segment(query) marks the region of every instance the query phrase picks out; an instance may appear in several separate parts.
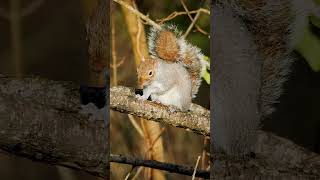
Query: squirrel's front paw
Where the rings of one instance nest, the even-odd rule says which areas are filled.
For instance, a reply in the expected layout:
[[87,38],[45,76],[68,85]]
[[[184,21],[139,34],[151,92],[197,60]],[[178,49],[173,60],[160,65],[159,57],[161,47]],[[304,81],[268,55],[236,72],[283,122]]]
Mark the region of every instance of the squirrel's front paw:
[[139,100],[147,100],[149,98],[143,95],[142,96],[138,94],[137,93],[135,97]]
[[143,98],[140,94],[136,94],[135,97],[139,100],[143,100]]

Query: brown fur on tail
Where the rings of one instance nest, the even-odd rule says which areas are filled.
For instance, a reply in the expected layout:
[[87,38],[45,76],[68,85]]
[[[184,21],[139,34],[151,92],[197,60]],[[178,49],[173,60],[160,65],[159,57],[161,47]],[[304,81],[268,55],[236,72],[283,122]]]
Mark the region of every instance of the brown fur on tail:
[[203,56],[199,48],[196,47],[187,42],[181,35],[181,31],[178,31],[177,27],[173,25],[162,25],[162,29],[157,29],[152,27],[148,37],[149,52],[153,57],[161,59],[170,63],[180,63],[184,65],[188,72],[192,81],[192,92],[193,98],[197,94],[199,87],[201,83],[201,70],[203,65],[201,63]]

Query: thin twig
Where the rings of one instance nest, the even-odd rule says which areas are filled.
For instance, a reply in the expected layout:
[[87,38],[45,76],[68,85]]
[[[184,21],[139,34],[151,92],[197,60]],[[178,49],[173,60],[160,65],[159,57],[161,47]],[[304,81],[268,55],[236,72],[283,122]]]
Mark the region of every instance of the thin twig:
[[206,159],[208,152],[206,150],[206,146],[208,145],[209,141],[209,137],[204,137],[204,143],[203,143],[204,145],[202,154],[201,163],[201,169],[206,169],[207,166],[208,168],[207,163],[208,163],[207,161],[207,157]]
[[129,178],[135,167],[136,166],[132,166],[132,167],[129,173],[128,172],[125,178],[125,180],[129,180]]
[[[173,19],[178,16],[183,15],[189,14],[187,12],[183,11],[179,12],[175,11],[173,12],[168,16],[164,18],[155,20],[161,24],[165,22]],[[199,12],[205,13],[209,15],[210,15],[210,11],[206,9],[202,8],[200,8],[197,10],[189,11],[190,14],[195,14]]]
[[161,128],[161,131],[160,132],[153,141],[152,143],[151,141],[151,143],[147,150],[146,149],[146,153],[150,151],[150,149],[151,151],[154,145],[161,136],[165,129],[166,128]]
[[135,180],[142,171],[144,167],[142,166],[140,167],[138,167],[138,169],[136,173],[132,178],[132,180]]
[[144,137],[144,134],[142,130],[135,120],[134,116],[133,116],[130,114],[128,114],[129,119],[132,124],[137,131],[140,136],[141,134],[141,137]]
[[141,30],[141,22],[139,16],[137,19],[138,28],[137,39],[137,51],[138,55],[141,59],[145,58],[142,56],[142,54],[140,50],[140,44]]
[[[173,19],[178,16],[183,15],[189,14],[188,13],[184,11],[183,12],[179,12],[175,11],[174,12],[170,14],[170,15],[166,17],[161,19],[159,19],[155,20],[161,24],[165,22]],[[199,10],[195,10],[193,11],[189,11],[190,14],[194,14],[198,13]]]
[[112,14],[111,19],[111,35],[112,49],[111,47],[112,53],[112,62],[113,62],[112,66],[111,66],[113,70],[112,72],[113,86],[116,86],[117,84],[117,64],[116,66],[117,60],[116,49],[115,45],[116,47],[115,40],[115,26],[114,17]]
[[156,23],[146,16],[135,9],[131,6],[129,5],[125,2],[121,0],[112,0],[115,2],[123,6],[129,10],[134,14],[136,15],[147,22],[148,24],[153,26],[158,29],[161,29],[161,26]]
[[[193,21],[193,17],[191,16],[190,12],[187,7],[184,1],[185,0],[180,0],[181,3],[183,7],[187,13],[188,16],[191,21]],[[203,35],[208,35],[208,33],[201,28],[199,27],[201,26],[195,25],[196,28],[199,32],[205,34]]]
[[[126,157],[121,155],[117,155],[111,154],[110,157],[110,162],[120,163],[125,164],[129,164],[135,166],[142,166],[171,172],[172,173],[176,173],[191,176],[194,174],[194,169],[196,168],[184,166],[170,163],[166,163],[153,160],[144,160],[130,157]],[[196,177],[200,177],[204,178],[209,179],[210,174],[209,171],[200,170],[196,170],[195,175]]]
[[121,57],[123,58],[115,65],[114,65],[111,63],[110,65],[113,70],[114,67],[118,68],[124,63],[125,57]]
[[199,11],[207,14],[208,15],[210,15],[210,11],[206,9],[202,8],[200,8]]
[[201,156],[198,156],[198,157],[194,170],[192,177],[192,180],[196,179],[195,178],[195,176],[197,169]]
[[196,15],[192,22],[189,26],[187,30],[183,36],[185,39],[187,36],[188,35],[195,24],[200,15],[200,10]]

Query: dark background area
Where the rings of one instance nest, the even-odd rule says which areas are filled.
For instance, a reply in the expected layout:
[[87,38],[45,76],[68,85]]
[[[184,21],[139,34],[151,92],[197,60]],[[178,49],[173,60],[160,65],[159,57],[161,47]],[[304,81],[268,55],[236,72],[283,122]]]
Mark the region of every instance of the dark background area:
[[[24,76],[39,76],[50,79],[57,80],[68,80],[80,83],[88,82],[88,58],[85,26],[86,20],[85,10],[81,1],[71,0],[66,1],[58,0],[45,0],[35,11],[21,19],[21,44]],[[14,76],[14,66],[11,60],[12,56],[11,41],[10,19],[0,18],[0,72],[5,75]],[[5,1],[0,1],[0,9],[10,12],[9,4],[9,0]],[[22,8],[26,7],[35,0],[20,0]]]
[[263,123],[263,127],[265,130],[274,132],[278,135],[290,139],[296,143],[307,148],[312,151],[320,153],[320,72],[316,72],[312,70],[307,62],[297,53],[298,58],[293,64],[289,79],[284,86],[284,92],[280,99],[280,103],[276,105],[276,110],[270,119],[265,120]]
[[[20,27],[21,37],[21,42],[20,46],[22,50],[21,56],[22,62],[22,77],[39,76],[37,77],[55,80],[72,81],[78,84],[86,84],[90,83],[88,63],[88,47],[86,39],[86,30],[85,26],[89,9],[95,5],[96,0],[84,0],[80,1],[76,0],[43,0],[43,2],[31,13],[21,19]],[[64,180],[84,180],[103,179],[92,176],[87,173],[74,170],[68,168],[55,166],[33,161],[27,159],[12,155],[0,153],[0,179],[7,180],[25,179],[26,180],[55,180],[59,179]],[[12,58],[12,32],[10,27],[11,21],[1,16],[6,12],[10,12],[10,0],[2,0],[0,3],[0,74],[8,76],[16,76],[14,65]],[[22,10],[38,0],[20,0]]]

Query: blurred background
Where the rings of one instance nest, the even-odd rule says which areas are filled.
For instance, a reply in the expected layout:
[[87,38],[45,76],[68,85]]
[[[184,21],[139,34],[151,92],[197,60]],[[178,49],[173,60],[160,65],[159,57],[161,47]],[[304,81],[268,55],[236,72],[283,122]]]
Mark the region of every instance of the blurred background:
[[[306,25],[303,36],[295,47],[296,60],[293,62],[291,72],[286,83],[284,85],[284,90],[283,95],[279,98],[279,103],[275,105],[276,110],[271,117],[263,122],[263,129],[269,131],[273,132],[278,135],[291,140],[295,143],[308,149],[309,150],[320,154],[320,112],[319,114],[320,106],[320,17],[310,16],[309,19],[309,24]],[[315,8],[320,8],[320,0],[314,0],[319,6]]]
[[[189,166],[195,166],[198,157],[205,153],[204,159],[200,161],[199,167],[202,169],[208,169],[208,164],[207,153],[209,153],[209,140],[200,135],[177,128],[165,125],[146,124],[138,118],[129,118],[128,116],[111,110],[110,119],[110,123],[111,153],[144,159],[151,157],[156,160],[177,164]],[[128,22],[129,17],[124,12],[125,10],[118,3],[111,2],[111,10],[112,22],[113,53],[117,60],[110,63],[111,86],[119,85],[137,88],[137,83],[136,64],[134,48],[131,42],[128,26],[138,24],[131,18]],[[156,21],[167,17],[174,12],[185,12],[182,1],[189,11],[197,10],[203,8],[210,10],[210,0],[190,0],[186,1],[174,0],[149,1],[145,0],[137,0],[135,4],[130,1],[126,1],[152,20],[161,23],[161,21]],[[130,178],[137,179],[165,179],[191,179],[190,176],[179,175],[162,171],[164,174],[154,173],[151,176],[145,168],[133,168],[129,165],[111,163],[111,179],[124,179],[131,172]],[[210,29],[210,15],[201,12],[196,24],[204,32],[200,32],[195,26],[186,38],[190,43],[199,47],[204,55],[210,57],[210,41],[209,37]],[[210,109],[209,105],[210,87],[204,80],[198,94],[193,103],[199,104],[205,108]],[[165,22],[175,24],[184,33],[192,22],[187,14],[183,14]],[[143,27],[144,33],[148,34],[150,26],[142,23]],[[148,151],[152,138],[156,139],[152,151]],[[131,17],[135,15],[130,12],[126,12]],[[162,136],[157,139],[158,135]],[[191,17],[195,17],[194,13]]]
[[[86,23],[89,15],[97,3],[97,0],[27,0],[0,0],[0,74],[15,77],[28,77],[35,76],[52,80],[72,81],[78,84],[87,84],[97,85],[97,82],[93,82],[90,71],[88,67],[88,43],[86,40]],[[7,180],[25,179],[26,180],[55,180],[59,179],[64,180],[93,180],[102,179],[90,175],[86,173],[65,168],[32,161],[28,159],[6,154],[0,153],[0,179]]]

